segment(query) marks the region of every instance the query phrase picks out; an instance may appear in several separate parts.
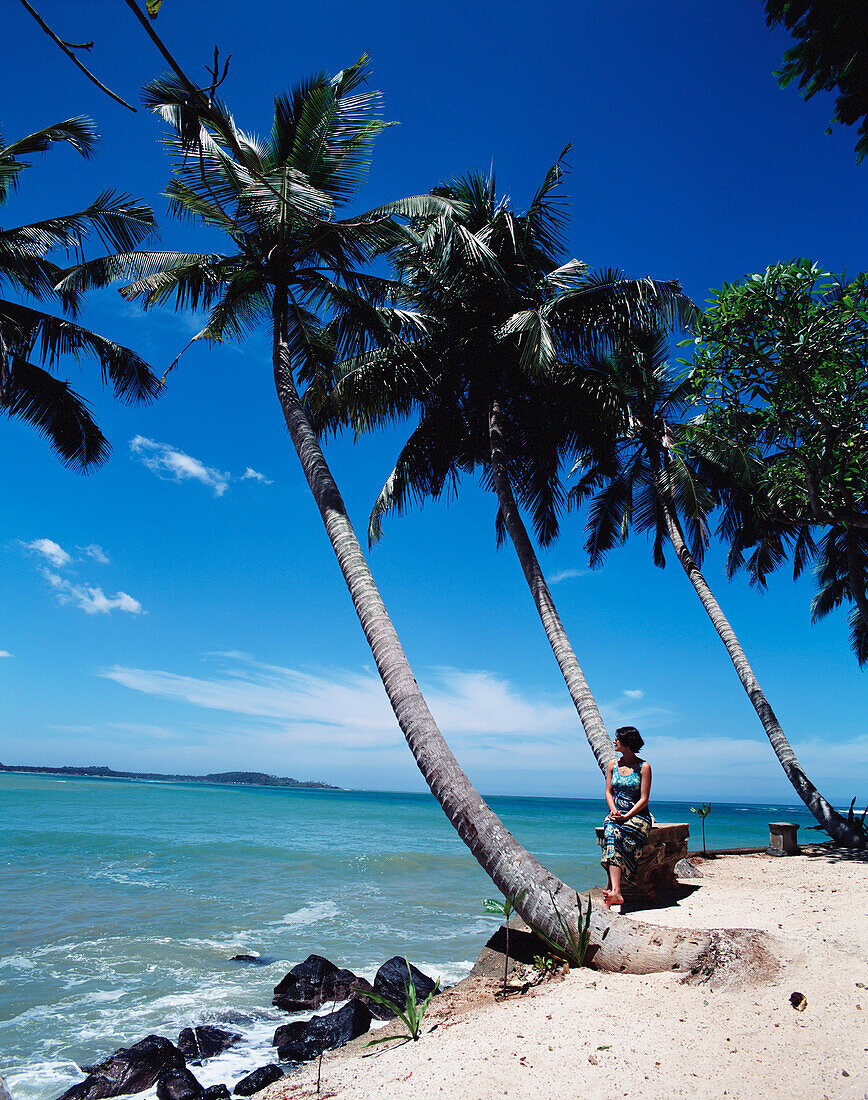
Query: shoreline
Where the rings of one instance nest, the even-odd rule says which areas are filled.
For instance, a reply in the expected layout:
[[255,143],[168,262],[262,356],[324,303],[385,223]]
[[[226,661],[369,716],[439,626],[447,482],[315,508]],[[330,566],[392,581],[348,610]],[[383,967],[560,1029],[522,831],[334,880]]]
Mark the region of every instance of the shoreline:
[[[338,1096],[353,1100],[394,1097],[421,1098],[441,1093],[469,1100],[576,1096],[588,1100],[630,1097],[754,1100],[757,1096],[785,1096],[794,1100],[831,1100],[868,1095],[868,880],[868,856],[815,847],[795,856],[777,858],[758,853],[690,857],[704,877],[689,881],[690,892],[670,904],[635,911],[636,918],[649,923],[694,928],[751,926],[771,934],[780,967],[766,980],[722,989],[683,983],[683,975],[668,973],[641,975],[613,974],[583,968],[531,988],[523,995],[495,1001],[496,982],[472,975],[435,998],[424,1021],[420,1042],[365,1050],[366,1036],[324,1056],[320,1097]],[[317,1064],[312,1062],[259,1094],[263,1100],[288,1100],[316,1095]],[[802,1012],[791,1004],[791,994],[802,993],[808,1002]]]

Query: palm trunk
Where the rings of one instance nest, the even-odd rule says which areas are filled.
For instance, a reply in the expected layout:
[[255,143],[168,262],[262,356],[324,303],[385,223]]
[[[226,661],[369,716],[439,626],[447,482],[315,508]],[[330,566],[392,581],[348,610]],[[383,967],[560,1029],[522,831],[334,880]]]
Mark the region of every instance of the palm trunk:
[[612,743],[600,713],[561,621],[515,500],[508,473],[504,450],[500,407],[496,399],[490,404],[489,427],[492,479],[505,526],[516,552],[544,629],[569,691],[587,738],[601,771],[605,772],[608,763],[613,757]]
[[[516,908],[522,917],[562,946],[567,947],[555,906],[568,921],[577,921],[575,894],[514,839],[463,773],[429,711],[373,579],[341,497],[296,391],[286,340],[286,294],[275,291],[273,367],[276,388],[289,433],[318,508],[396,718],[426,782],[457,832],[504,897],[522,897]],[[713,969],[728,953],[751,964],[766,951],[753,933],[677,930],[621,920],[605,910],[595,910],[591,922],[591,952],[597,968],[642,973],[664,970]]]
[[791,747],[772,708],[759,684],[735,634],[687,547],[671,500],[658,478],[658,488],[671,544],[681,565],[694,588],[715,629],[725,646],[741,683],[759,718],[784,772],[799,796],[823,828],[832,836],[836,843],[849,847],[864,846],[864,838],[834,809],[809,780]]

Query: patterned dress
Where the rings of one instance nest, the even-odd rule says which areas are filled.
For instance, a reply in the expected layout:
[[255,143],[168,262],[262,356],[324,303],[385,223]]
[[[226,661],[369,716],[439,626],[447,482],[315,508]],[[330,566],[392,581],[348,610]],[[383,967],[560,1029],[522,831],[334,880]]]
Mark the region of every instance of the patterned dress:
[[[602,865],[614,864],[620,867],[625,875],[630,876],[634,874],[652,822],[648,807],[627,822],[612,822],[607,815],[604,825],[605,853],[601,861]],[[616,760],[612,775],[612,791],[616,808],[623,813],[629,813],[641,797],[641,759],[637,758],[636,768],[627,775],[622,775]]]

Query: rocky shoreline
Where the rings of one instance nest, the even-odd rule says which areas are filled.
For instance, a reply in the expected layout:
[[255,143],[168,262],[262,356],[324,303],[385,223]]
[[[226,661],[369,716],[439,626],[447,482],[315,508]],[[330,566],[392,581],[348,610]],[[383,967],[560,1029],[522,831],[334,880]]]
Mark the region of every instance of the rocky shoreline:
[[[97,1064],[82,1068],[86,1078],[65,1091],[57,1100],[99,1100],[142,1093],[156,1086],[157,1100],[228,1100],[229,1096],[251,1097],[303,1065],[368,1033],[374,1020],[391,1020],[395,1014],[381,1002],[385,999],[402,1007],[407,1001],[409,984],[420,1002],[437,993],[440,984],[398,955],[390,958],[378,969],[373,983],[314,953],[291,969],[274,989],[272,1005],[290,1014],[315,1013],[305,1019],[295,1019],[276,1027],[273,1040],[278,1062],[267,1062],[229,1086],[226,1082],[205,1087],[190,1067],[199,1066],[244,1041],[242,1035],[206,1023],[182,1029],[175,1042],[162,1035],[149,1035],[127,1047],[121,1047]],[[257,963],[256,956],[236,956],[233,961]],[[9,1099],[8,1092],[0,1077],[0,1100]],[[325,1004],[330,1006],[329,1013],[315,1014]]]

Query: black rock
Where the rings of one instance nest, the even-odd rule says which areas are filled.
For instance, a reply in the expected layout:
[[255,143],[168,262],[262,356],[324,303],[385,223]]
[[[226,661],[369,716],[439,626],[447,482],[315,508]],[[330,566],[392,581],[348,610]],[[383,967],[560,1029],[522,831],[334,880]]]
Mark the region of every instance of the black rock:
[[269,965],[274,960],[269,957],[245,953],[233,955],[229,961],[243,962],[261,966]]
[[188,1068],[180,1070],[171,1070],[161,1076],[158,1081],[156,1091],[157,1100],[200,1100],[204,1093],[204,1088]]
[[200,1100],[229,1100],[231,1095],[228,1088],[225,1084],[221,1084],[213,1085],[205,1089]]
[[240,1042],[242,1038],[240,1034],[226,1031],[220,1028],[210,1025],[200,1025],[195,1027],[183,1029],[178,1038],[178,1048],[188,1061],[206,1059],[213,1057]]
[[[383,964],[377,972],[373,987],[374,992],[390,1000],[403,1010],[406,1002],[408,983],[408,975],[411,975],[416,992],[417,1003],[421,1003],[435,988],[436,982],[412,965],[408,966],[406,959],[401,956],[394,956]],[[370,1002],[371,1014],[378,1019],[392,1019],[394,1014],[385,1006]]]
[[281,1060],[297,1062],[307,1061],[318,1057],[322,1051],[337,1048],[369,1030],[372,1015],[368,1006],[359,1000],[351,999],[345,1006],[336,1012],[325,1015],[314,1016],[308,1020],[292,1022],[278,1027],[275,1032],[273,1043]]
[[346,969],[341,969],[324,957],[313,954],[290,970],[274,989],[273,1005],[289,1012],[314,1010],[329,1002],[348,1000],[357,990],[371,990],[371,984]]
[[99,1064],[87,1068],[88,1076],[84,1081],[68,1089],[58,1100],[101,1100],[105,1098],[142,1092],[149,1088],[168,1071],[185,1069],[185,1060],[180,1051],[165,1037],[150,1035],[129,1048],[121,1048]]
[[233,1091],[235,1095],[248,1096],[260,1091],[284,1076],[284,1072],[277,1064],[272,1063],[261,1066],[237,1082]]

